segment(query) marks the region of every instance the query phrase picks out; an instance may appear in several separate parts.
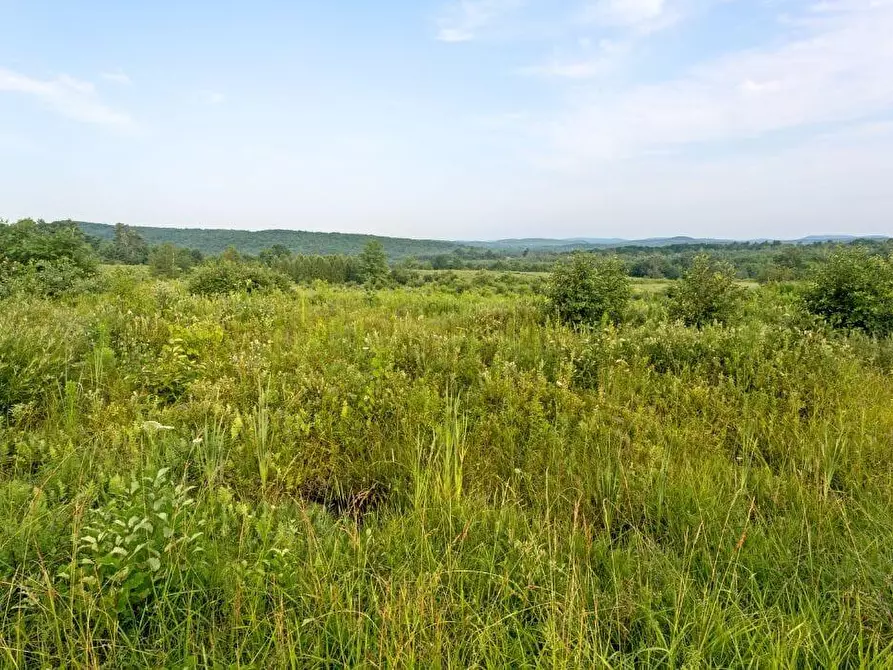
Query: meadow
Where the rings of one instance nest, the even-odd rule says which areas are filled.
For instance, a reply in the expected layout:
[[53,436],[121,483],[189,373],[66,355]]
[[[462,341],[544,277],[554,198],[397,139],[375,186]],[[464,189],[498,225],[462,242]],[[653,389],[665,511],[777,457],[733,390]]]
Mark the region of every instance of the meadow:
[[0,659],[2,667],[887,667],[893,664],[893,352],[890,339],[833,331],[803,311],[796,287],[772,284],[749,289],[738,321],[695,328],[670,318],[662,286],[636,286],[622,322],[581,329],[557,322],[534,287],[501,279],[377,289],[324,285],[215,296],[191,295],[183,280],[155,280],[137,269],[105,270],[101,289],[54,299],[19,295],[0,301]]

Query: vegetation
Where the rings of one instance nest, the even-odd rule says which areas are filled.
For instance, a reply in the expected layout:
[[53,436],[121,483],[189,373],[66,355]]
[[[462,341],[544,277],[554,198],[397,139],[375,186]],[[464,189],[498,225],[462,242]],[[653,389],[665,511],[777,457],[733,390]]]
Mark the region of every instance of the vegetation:
[[[398,259],[408,257],[451,253],[464,245],[455,242],[393,238],[354,234],[310,232],[306,231],[286,230],[244,231],[223,229],[169,228],[134,226],[129,228],[151,246],[168,242],[182,248],[195,249],[206,255],[219,255],[231,246],[248,255],[258,255],[264,250],[278,245],[294,253],[307,255],[326,254],[358,255],[367,243],[374,240],[381,243],[390,259]],[[117,236],[116,227],[104,224],[78,222],[79,226],[85,234],[101,241],[113,241]]]
[[197,262],[201,261],[201,256],[186,249],[179,248],[170,243],[164,243],[151,249],[148,255],[148,265],[153,276],[164,278],[176,278],[193,267]]
[[806,303],[809,310],[839,328],[856,329],[875,335],[887,335],[893,331],[893,259],[867,255],[863,249],[840,250],[833,254],[827,263],[818,270],[806,293]]
[[[741,242],[679,238],[622,243],[618,241],[510,240],[502,242],[456,242],[406,239],[332,233],[280,230],[251,231],[211,230],[123,226],[132,235],[138,235],[150,248],[167,242],[206,256],[219,255],[231,246],[243,255],[260,257],[266,262],[287,252],[302,257],[337,255],[356,258],[370,240],[380,241],[390,261],[408,261],[414,269],[460,270],[485,269],[500,271],[549,272],[557,260],[580,251],[603,257],[620,256],[632,277],[651,279],[678,279],[688,269],[697,254],[704,253],[733,265],[737,278],[767,281],[805,280],[839,245],[839,241],[809,238],[793,243],[775,241]],[[79,222],[79,226],[92,242],[99,255],[108,262],[122,262],[114,244],[120,226]],[[848,240],[873,255],[889,255],[893,250],[893,241],[875,238]]]
[[379,286],[384,283],[390,271],[384,249],[380,242],[374,240],[367,243],[359,257],[360,275],[362,281],[368,285]]
[[62,224],[50,224],[26,219],[10,225],[0,221],[0,297],[16,292],[52,296],[59,295],[76,287],[79,282],[89,277],[94,273],[96,265],[95,259],[83,235],[76,227]]
[[[604,248],[594,247],[584,252],[600,257],[620,257],[632,277],[646,279],[678,279],[689,269],[696,255],[706,253],[716,260],[730,264],[738,278],[767,282],[799,281],[808,279],[840,245],[834,242],[821,242],[797,244],[772,242],[700,243],[688,242],[657,247],[631,245]],[[570,253],[560,248],[548,248],[532,251],[506,249],[499,250],[475,248],[470,250],[458,249],[452,253],[417,257],[413,262],[414,267],[429,269],[485,269],[505,271],[548,272],[556,262],[567,257]],[[893,241],[864,239],[850,242],[849,246],[863,249],[870,255],[886,256],[893,253]]]
[[361,281],[361,269],[357,258],[352,256],[330,255],[323,256],[293,255],[288,254],[270,260],[270,266],[288,276],[297,283],[311,283],[317,280],[334,284],[357,283]]
[[[21,284],[0,302],[0,646],[4,667],[885,667],[893,665],[893,503],[893,342],[885,333],[890,264],[871,249],[835,255],[805,289],[776,281],[741,292],[719,259],[698,258],[679,282],[628,280],[622,262],[586,253],[566,259],[551,278],[533,273],[423,270],[396,264],[386,289],[358,285],[372,256],[313,258],[273,248],[255,260],[233,249],[192,269],[176,266],[184,252],[161,246],[150,268],[105,266],[90,282],[56,295]],[[4,267],[38,267],[40,262],[95,271],[93,252],[70,226],[32,222],[0,227]],[[331,281],[312,268],[352,268]]]
[[221,259],[201,266],[190,277],[188,283],[188,290],[192,293],[200,295],[217,295],[241,292],[253,292],[277,289],[287,289],[290,284],[289,280],[285,275],[257,264],[243,263],[229,259]]
[[600,259],[594,256],[585,254],[574,254],[569,259],[558,264],[553,271],[549,292],[549,299],[552,308],[562,321],[572,324],[596,324],[606,318],[615,321],[620,320],[630,296],[629,280],[622,263],[616,258]]
[[136,265],[145,264],[149,257],[149,246],[143,237],[134,229],[122,223],[117,223],[114,228],[114,234],[112,243],[101,250],[101,254],[107,261],[129,265]]
[[670,292],[670,314],[687,325],[700,327],[713,323],[728,323],[736,313],[742,295],[742,289],[736,285],[733,267],[726,263],[718,263],[703,253],[695,257],[691,267]]

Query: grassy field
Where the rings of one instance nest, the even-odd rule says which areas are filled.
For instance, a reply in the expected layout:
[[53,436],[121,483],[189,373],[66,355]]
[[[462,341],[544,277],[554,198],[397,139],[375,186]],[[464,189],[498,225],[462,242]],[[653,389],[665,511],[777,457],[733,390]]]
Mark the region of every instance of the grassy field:
[[113,272],[106,293],[57,300],[11,299],[0,304],[0,661],[2,667],[890,667],[893,663],[893,350],[889,341],[829,333],[802,314],[791,290],[755,286],[738,325],[697,330],[669,321],[661,284],[642,283],[623,326],[578,332],[549,320],[535,291],[498,291],[473,279],[459,292],[438,284],[377,291],[330,287],[215,298],[189,296],[181,284]]

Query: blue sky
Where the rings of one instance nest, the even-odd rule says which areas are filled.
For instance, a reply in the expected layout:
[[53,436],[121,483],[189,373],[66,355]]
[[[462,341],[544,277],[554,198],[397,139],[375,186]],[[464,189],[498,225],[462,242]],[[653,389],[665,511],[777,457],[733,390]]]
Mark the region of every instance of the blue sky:
[[0,0],[0,215],[183,226],[333,230],[435,238],[566,237],[639,237],[676,234],[787,238],[820,232],[893,233],[893,0],[470,0],[157,2]]

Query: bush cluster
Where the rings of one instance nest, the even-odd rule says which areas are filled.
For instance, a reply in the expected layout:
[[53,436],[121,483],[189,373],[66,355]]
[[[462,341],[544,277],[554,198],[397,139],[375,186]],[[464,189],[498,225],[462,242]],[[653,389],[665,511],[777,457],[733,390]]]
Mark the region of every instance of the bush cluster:
[[687,325],[701,327],[714,322],[727,324],[734,316],[743,296],[743,290],[736,284],[734,270],[729,264],[713,261],[709,256],[701,254],[695,257],[691,266],[679,281],[673,285],[670,291],[670,312],[673,317],[679,319]]
[[75,225],[59,225],[25,219],[12,224],[0,223],[0,297],[13,293],[42,295],[51,297],[77,291],[83,280],[92,276],[96,270],[96,259],[80,230]]
[[601,258],[588,254],[575,254],[567,260],[558,263],[553,271],[548,293],[552,308],[562,321],[577,325],[598,323],[605,318],[614,321],[620,321],[631,294],[629,278],[622,262],[616,258]]
[[199,295],[219,295],[237,292],[259,292],[277,289],[286,291],[292,284],[286,275],[258,264],[229,260],[216,260],[196,268],[189,278],[187,286],[191,293]]
[[856,248],[839,251],[833,254],[826,263],[818,268],[805,293],[805,303],[810,312],[825,319],[832,327],[860,330],[872,335],[887,335],[893,332],[893,260],[878,256],[869,256],[864,250]]

